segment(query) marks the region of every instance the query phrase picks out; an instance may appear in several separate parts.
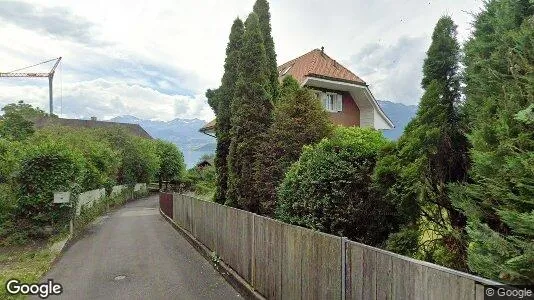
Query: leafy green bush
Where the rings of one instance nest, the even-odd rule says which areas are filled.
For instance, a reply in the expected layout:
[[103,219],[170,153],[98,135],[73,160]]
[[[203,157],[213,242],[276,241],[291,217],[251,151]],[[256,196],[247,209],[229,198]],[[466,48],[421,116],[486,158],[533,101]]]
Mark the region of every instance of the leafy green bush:
[[185,174],[186,168],[182,152],[180,150],[175,144],[161,140],[156,140],[155,142],[157,154],[159,159],[159,164],[157,174],[159,184],[159,188],[161,189],[163,181],[177,181],[181,179]]
[[189,190],[199,195],[204,196],[208,196],[204,198],[212,199],[211,196],[215,194],[216,186],[216,171],[214,166],[209,166],[202,168],[193,168],[188,171],[187,179],[185,183],[189,183],[189,188],[186,187],[186,190]]
[[96,133],[99,137],[108,141],[114,151],[118,153],[120,162],[116,180],[118,184],[131,184],[143,182],[147,183],[154,180],[159,168],[159,158],[156,151],[156,144],[153,140],[149,140],[144,138],[133,136],[122,128],[118,127],[101,129]]
[[77,152],[84,157],[84,164],[82,177],[79,183],[82,191],[91,190],[115,185],[116,180],[116,176],[119,166],[119,152],[112,149],[110,143],[106,140],[99,138],[94,129],[84,129],[59,126],[50,126],[39,130],[29,142],[35,144],[46,142],[61,142],[73,151]]
[[395,213],[390,204],[375,200],[371,177],[378,151],[388,144],[380,132],[371,129],[353,128],[344,128],[338,127],[331,138],[326,138],[316,145],[305,147],[299,161],[291,166],[278,190],[278,206],[276,212],[277,218],[286,222],[342,236],[371,245],[377,245],[384,241],[395,225],[392,217]]
[[45,142],[38,145],[30,146],[21,158],[20,170],[16,175],[16,180],[18,184],[17,193],[18,198],[14,221],[15,228],[31,237],[45,237],[51,233],[47,228],[53,227],[57,230],[69,220],[68,216],[70,212],[68,205],[53,203],[53,192],[62,191],[80,192],[78,183],[83,175],[84,160],[82,156],[61,143]]

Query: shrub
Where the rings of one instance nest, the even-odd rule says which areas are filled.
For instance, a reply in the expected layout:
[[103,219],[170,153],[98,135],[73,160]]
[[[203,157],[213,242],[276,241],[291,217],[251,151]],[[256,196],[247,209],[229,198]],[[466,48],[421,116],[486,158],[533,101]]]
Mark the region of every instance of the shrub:
[[46,142],[38,145],[29,147],[21,159],[20,171],[15,175],[18,186],[17,194],[18,198],[14,221],[17,230],[24,232],[29,236],[38,237],[43,237],[51,233],[47,228],[54,227],[58,229],[67,222],[70,210],[67,204],[53,204],[53,193],[57,191],[67,191],[80,192],[77,183],[82,175],[82,169],[84,164],[83,157],[63,144],[50,142]]
[[36,144],[46,142],[61,142],[73,151],[77,152],[84,157],[84,165],[80,185],[81,190],[86,191],[114,185],[119,164],[119,158],[118,151],[114,151],[107,140],[99,138],[94,129],[83,129],[60,126],[51,126],[46,128],[39,130],[29,142]]
[[162,187],[162,181],[178,181],[184,176],[185,172],[185,164],[182,152],[178,148],[175,144],[161,140],[155,141],[157,153],[159,159],[159,163],[157,175],[160,190]]
[[292,76],[286,76],[282,82],[281,97],[274,111],[273,123],[269,129],[260,148],[256,153],[256,162],[254,166],[254,188],[256,192],[256,202],[260,204],[259,214],[273,216],[276,204],[276,188],[282,181],[286,172],[293,162],[298,160],[304,145],[311,145],[330,135],[333,127],[328,115],[315,95],[306,88],[301,88],[298,82]]
[[371,177],[378,151],[388,143],[380,132],[371,129],[353,128],[344,128],[338,127],[331,138],[326,138],[314,146],[306,146],[299,160],[291,166],[278,190],[278,205],[276,211],[277,218],[286,222],[342,236],[371,245],[377,245],[384,241],[392,230],[394,225],[391,217],[394,213],[391,205],[382,201],[377,201],[373,196],[372,182]]

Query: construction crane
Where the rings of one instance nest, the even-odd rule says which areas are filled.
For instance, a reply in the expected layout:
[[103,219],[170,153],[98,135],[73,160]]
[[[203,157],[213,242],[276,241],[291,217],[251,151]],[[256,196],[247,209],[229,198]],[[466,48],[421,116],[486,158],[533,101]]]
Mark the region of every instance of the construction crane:
[[[63,57],[60,57],[49,60],[30,66],[4,73],[0,72],[0,77],[47,77],[49,81],[49,97],[50,115],[54,114],[53,113],[53,80],[56,69],[60,62]],[[49,73],[22,73],[18,71],[20,71],[46,63],[53,62],[51,61],[56,61]]]

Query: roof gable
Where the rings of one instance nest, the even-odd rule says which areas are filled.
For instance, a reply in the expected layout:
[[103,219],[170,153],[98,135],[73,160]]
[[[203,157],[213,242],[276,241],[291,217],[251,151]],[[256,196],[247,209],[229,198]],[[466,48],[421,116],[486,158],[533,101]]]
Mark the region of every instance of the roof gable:
[[279,77],[281,78],[288,75],[291,75],[302,84],[306,77],[316,77],[342,81],[356,84],[367,85],[364,81],[345,67],[324,53],[324,50],[315,49],[278,67]]

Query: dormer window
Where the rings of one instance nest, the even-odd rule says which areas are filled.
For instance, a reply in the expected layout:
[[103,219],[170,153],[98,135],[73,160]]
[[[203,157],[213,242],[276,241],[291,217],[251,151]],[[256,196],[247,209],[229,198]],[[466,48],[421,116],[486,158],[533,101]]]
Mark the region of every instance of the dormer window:
[[328,92],[315,91],[315,93],[323,105],[326,111],[331,112],[340,112],[343,110],[342,99],[342,95],[336,93]]

